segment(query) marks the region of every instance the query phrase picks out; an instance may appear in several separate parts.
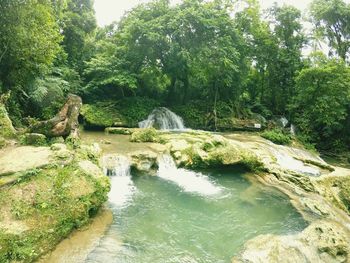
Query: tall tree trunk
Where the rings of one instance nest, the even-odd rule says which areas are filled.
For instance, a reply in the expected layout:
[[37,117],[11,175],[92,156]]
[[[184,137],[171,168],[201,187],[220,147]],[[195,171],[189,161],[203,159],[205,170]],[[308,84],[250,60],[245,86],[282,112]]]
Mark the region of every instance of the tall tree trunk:
[[186,104],[188,102],[189,92],[189,82],[187,74],[183,80],[184,87],[183,100],[182,99],[183,104]]
[[80,113],[80,109],[82,105],[82,101],[80,97],[75,95],[70,94],[65,104],[61,109],[59,113],[53,118],[49,120],[39,122],[35,124],[30,128],[31,132],[44,134],[48,137],[59,137],[61,136],[66,137],[70,136],[74,138],[79,138],[79,125],[78,118]]
[[171,83],[169,89],[167,100],[168,104],[175,104],[176,99],[175,98],[175,94],[176,96],[175,92],[176,78],[177,77],[171,77]]
[[215,94],[214,101],[214,107],[213,111],[214,115],[214,121],[215,131],[219,130],[217,128],[217,107],[218,91],[218,87],[216,83],[216,80],[214,83]]

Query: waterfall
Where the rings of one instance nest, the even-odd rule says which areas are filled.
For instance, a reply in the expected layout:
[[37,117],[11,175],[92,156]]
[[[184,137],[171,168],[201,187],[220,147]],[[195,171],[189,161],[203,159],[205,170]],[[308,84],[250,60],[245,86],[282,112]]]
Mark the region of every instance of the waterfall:
[[164,107],[160,107],[153,110],[146,120],[139,122],[139,127],[142,128],[148,128],[152,127],[157,128],[161,130],[184,130],[185,128],[182,118],[177,115],[168,109]]
[[105,155],[102,160],[103,168],[106,175],[110,176],[111,182],[111,190],[109,194],[109,201],[114,205],[118,207],[125,207],[130,201],[132,196],[136,189],[131,178],[130,167],[130,162],[128,158],[124,156],[120,155],[111,154],[109,155]]
[[186,192],[194,193],[205,196],[209,196],[219,194],[223,189],[216,185],[211,181],[210,181],[209,177],[202,174],[202,173],[191,171],[184,169],[177,169],[175,162],[171,156],[167,154],[162,154],[158,159],[158,163],[159,167],[158,172],[158,176],[168,181],[175,183]]

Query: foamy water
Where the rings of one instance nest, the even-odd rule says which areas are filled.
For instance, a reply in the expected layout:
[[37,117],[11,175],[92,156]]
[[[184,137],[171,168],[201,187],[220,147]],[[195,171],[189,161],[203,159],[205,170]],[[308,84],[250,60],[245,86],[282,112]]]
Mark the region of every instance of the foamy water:
[[206,196],[216,195],[222,192],[222,188],[218,186],[208,178],[208,176],[202,174],[202,173],[191,171],[184,169],[178,169],[173,159],[170,155],[162,155],[159,159],[159,165],[158,176],[164,179],[175,183],[186,192],[190,192]]
[[132,201],[132,197],[136,189],[132,180],[130,170],[130,162],[128,158],[124,156],[120,155],[114,155],[112,154],[104,156],[102,162],[103,162],[104,170],[105,174],[110,176],[111,182],[111,190],[108,195],[109,199],[109,202],[118,207],[124,207]]

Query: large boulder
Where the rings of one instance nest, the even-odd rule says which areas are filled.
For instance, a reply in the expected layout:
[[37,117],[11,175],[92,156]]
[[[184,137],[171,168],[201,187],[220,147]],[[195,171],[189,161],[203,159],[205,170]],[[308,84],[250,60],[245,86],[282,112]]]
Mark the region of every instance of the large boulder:
[[[33,147],[29,146],[8,148],[0,152],[0,182],[13,178],[10,185],[0,184],[0,205],[1,209],[0,224],[0,262],[33,262],[42,255],[52,250],[61,240],[65,238],[74,230],[83,226],[98,212],[100,207],[105,203],[110,187],[109,179],[96,164],[96,152],[93,146],[87,146],[80,150],[67,147],[63,144],[57,144],[50,147]],[[63,152],[67,155],[64,159],[57,157]]]
[[81,111],[81,114],[83,118],[83,124],[85,128],[96,128],[119,127],[138,127],[138,123],[143,120],[146,119],[153,109],[159,106],[159,102],[148,98],[140,97],[131,97],[120,100],[102,101],[89,104],[84,104]]

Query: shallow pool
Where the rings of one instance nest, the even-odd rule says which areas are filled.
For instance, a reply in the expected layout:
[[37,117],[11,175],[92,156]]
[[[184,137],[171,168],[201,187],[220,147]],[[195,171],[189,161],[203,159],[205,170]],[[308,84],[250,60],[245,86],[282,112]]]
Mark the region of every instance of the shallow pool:
[[[160,176],[142,176],[132,175],[129,179],[123,178],[112,178],[113,187],[109,204],[114,214],[113,223],[105,234],[100,243],[86,259],[88,263],[96,262],[107,263],[112,262],[129,263],[155,263],[230,262],[231,258],[240,250],[245,242],[258,235],[270,233],[275,234],[283,234],[294,233],[306,227],[306,223],[291,205],[287,197],[272,189],[253,184],[248,181],[244,172],[237,170],[206,171],[201,173],[197,173],[179,169],[174,171],[165,168]],[[175,177],[192,176],[191,180],[186,181]],[[167,173],[177,173],[167,177]]]

